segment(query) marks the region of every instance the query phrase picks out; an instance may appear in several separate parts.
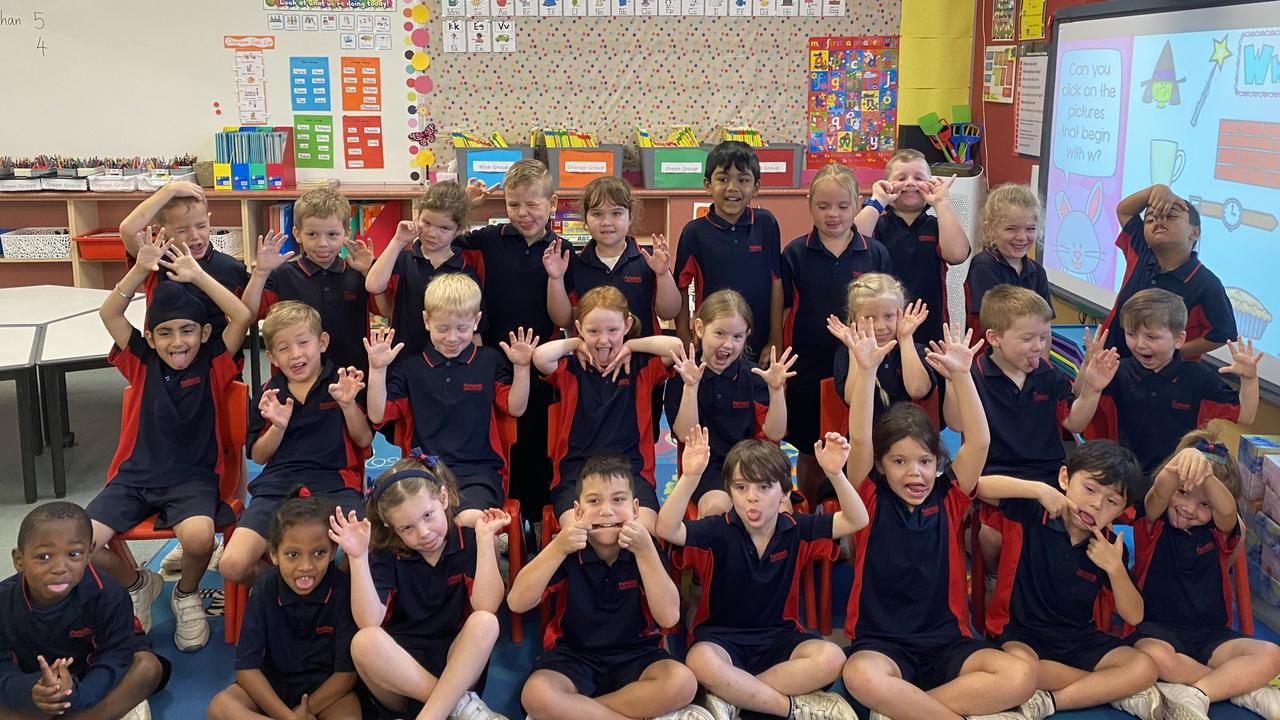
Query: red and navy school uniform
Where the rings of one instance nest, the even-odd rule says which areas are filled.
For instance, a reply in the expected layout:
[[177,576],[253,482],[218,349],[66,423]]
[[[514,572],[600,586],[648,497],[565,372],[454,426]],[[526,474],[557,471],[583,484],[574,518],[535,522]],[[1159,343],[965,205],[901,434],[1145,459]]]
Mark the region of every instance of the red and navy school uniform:
[[[294,404],[290,419],[274,455],[248,487],[252,499],[237,524],[267,538],[270,520],[279,506],[297,486],[306,486],[312,494],[331,497],[343,508],[359,508],[363,503],[364,460],[370,456],[370,449],[359,447],[349,435],[342,409],[328,392],[329,385],[338,382],[337,367],[331,362],[325,362],[306,397],[298,398],[291,393],[287,377],[282,373],[272,376],[264,385],[264,390],[277,390],[280,404],[292,399]],[[256,403],[250,403],[246,452],[251,458],[253,446],[270,427],[261,414]]]
[[107,358],[133,389],[125,397],[118,445],[109,467],[106,486],[85,508],[90,517],[121,533],[158,511],[157,528],[169,528],[190,517],[208,516],[220,524],[230,520],[229,509],[219,501],[219,479],[222,473],[223,455],[217,422],[228,387],[240,375],[220,336],[213,335],[201,345],[191,363],[183,371],[170,368],[134,328],[125,350],[114,344]]
[[[483,285],[477,270],[462,252],[456,252],[437,266],[424,256],[419,242],[415,241],[408,249],[399,252],[393,265],[386,292],[392,298],[391,326],[395,332],[395,341],[405,345],[400,357],[413,357],[424,351],[430,344],[430,336],[424,321],[424,294],[426,286],[438,275],[449,273],[461,273],[471,278],[483,290]],[[477,329],[482,335],[489,325],[484,297],[482,293],[480,325]]]
[[[1199,261],[1197,251],[1191,251],[1187,260],[1173,270],[1163,271],[1145,238],[1144,218],[1136,214],[1123,227],[1115,242],[1126,262],[1125,275],[1114,305],[1102,327],[1111,329],[1105,346],[1116,348],[1123,359],[1132,355],[1119,324],[1119,313],[1125,302],[1140,290],[1158,288],[1170,291],[1182,298],[1188,310],[1186,337],[1188,341],[1203,338],[1219,344],[1235,339],[1238,333],[1233,309],[1219,278]],[[1198,356],[1187,360],[1198,361]]]
[[949,324],[949,311],[946,299],[946,280],[948,264],[942,257],[939,241],[939,231],[937,217],[929,213],[927,205],[910,225],[890,206],[878,219],[874,237],[888,249],[898,278],[907,289],[908,301],[923,300],[929,308],[929,315],[914,333],[914,341],[925,344],[933,340],[941,341],[943,325]]
[[1016,270],[996,248],[989,247],[975,255],[971,260],[965,284],[966,306],[969,317],[969,326],[978,329],[978,333],[984,332],[978,320],[982,299],[986,292],[998,285],[1006,284],[1031,290],[1042,297],[1053,311],[1049,282],[1044,267],[1029,256],[1023,256],[1020,270]]
[[1164,516],[1153,518],[1146,517],[1140,502],[1134,526],[1135,573],[1144,601],[1144,620],[1127,639],[1131,642],[1147,637],[1168,642],[1176,651],[1206,665],[1216,649],[1224,643],[1245,636],[1234,629],[1233,594],[1229,573],[1232,555],[1238,548],[1242,537],[1239,523],[1229,532],[1223,533],[1213,522],[1183,530],[1170,526]]
[[338,258],[327,268],[323,268],[304,255],[286,263],[272,272],[267,279],[260,304],[259,319],[265,318],[272,305],[281,300],[294,300],[302,302],[317,310],[321,318],[322,329],[329,334],[329,343],[324,356],[338,367],[355,367],[367,372],[368,358],[362,342],[368,334],[370,312],[379,312],[374,300],[365,289],[365,277],[342,258]]
[[971,637],[968,615],[965,555],[959,536],[962,520],[974,498],[962,490],[949,467],[934,480],[933,488],[920,505],[913,507],[898,497],[882,475],[874,471],[857,489],[871,519],[868,525],[854,534],[854,580],[847,607],[845,634],[852,641],[845,654],[868,651],[888,656],[900,669],[903,678],[927,690],[957,678],[969,655],[993,645]]
[[793,370],[798,374],[786,383],[788,418],[787,440],[802,452],[809,453],[819,434],[819,404],[821,380],[831,376],[833,356],[842,343],[827,330],[827,319],[829,315],[844,316],[846,307],[848,286],[856,278],[871,271],[893,274],[893,264],[888,251],[880,242],[865,237],[855,231],[851,241],[838,257],[824,246],[815,227],[808,235],[790,242],[781,254],[784,314],[783,345],[792,347],[797,357]]
[[491,347],[466,346],[457,357],[447,358],[429,344],[421,354],[396,364],[390,369],[386,390],[385,421],[405,422],[406,428],[400,431],[408,440],[404,450],[416,447],[439,457],[458,479],[461,510],[501,508],[505,498],[506,470],[498,428],[497,412],[509,413],[508,398],[513,378],[510,364],[501,352]]
[[838,549],[832,538],[833,514],[801,514],[779,513],[770,540],[761,554],[735,509],[723,515],[684,521],[685,532],[684,559],[701,579],[703,589],[692,625],[695,642],[710,642],[724,649],[735,666],[756,675],[788,659],[799,644],[820,636],[805,630],[799,620],[801,568],[822,558],[834,560]]
[[297,595],[281,577],[278,567],[273,567],[255,583],[245,608],[240,636],[236,649],[235,670],[259,670],[264,674],[275,692],[288,707],[296,707],[304,694],[312,693],[335,673],[356,671],[350,654],[350,645],[357,629],[351,613],[349,577],[335,565],[330,565],[321,581],[306,595]]
[[[1128,644],[1125,640],[1096,629],[1093,617],[1095,603],[1101,590],[1111,585],[1107,573],[1089,559],[1087,551],[1092,535],[1074,544],[1062,518],[1051,518],[1037,501],[1025,499],[1004,499],[996,508],[984,507],[983,522],[996,528],[1003,537],[995,589],[987,607],[987,627],[1000,644],[1020,642],[1029,646],[1039,658],[1090,671],[1111,651]],[[1110,541],[1115,537],[1108,530],[1104,532]],[[1128,564],[1128,551],[1126,547],[1123,560]]]
[[[250,276],[243,262],[231,256],[219,251],[210,244],[203,257],[196,262],[218,283],[240,297],[248,283]],[[228,323],[224,312],[199,288],[192,284],[186,284],[185,289],[200,301],[206,311],[206,317],[204,321],[213,327],[213,335],[221,336]],[[141,286],[149,305],[157,283],[172,281],[162,267],[161,271],[150,273]],[[132,267],[137,261],[131,256],[126,256],[127,267]]]
[[1104,392],[1099,404],[1100,411],[1111,414],[1115,420],[1119,443],[1133,451],[1141,463],[1145,473],[1150,474],[1170,455],[1187,432],[1217,418],[1235,422],[1239,415],[1239,394],[1227,384],[1217,372],[1199,363],[1187,361],[1176,351],[1166,367],[1156,371],[1147,370],[1132,357],[1122,359],[1115,376]]
[[619,290],[627,300],[630,310],[639,320],[639,335],[645,337],[661,333],[656,306],[657,276],[649,267],[634,237],[627,236],[623,252],[612,269],[599,258],[596,240],[591,240],[577,255],[570,253],[570,262],[564,278],[564,284],[571,303],[576,306],[582,296],[595,287],[610,285]]
[[1071,380],[1051,363],[1041,359],[1019,388],[992,359],[993,348],[989,348],[976,358],[971,373],[987,418],[991,441],[983,474],[998,474],[1045,482],[1056,487],[1060,469],[1065,461],[1061,424],[1068,415],[1075,398],[1071,388]]
[[651,402],[654,388],[671,374],[658,356],[635,352],[630,357],[631,370],[620,374],[615,381],[591,368],[584,368],[574,355],[561,358],[555,370],[542,379],[559,392],[560,401],[560,432],[555,447],[551,448],[554,473],[551,489],[551,499],[557,516],[572,508],[577,496],[577,486],[581,470],[587,459],[595,455],[614,453],[623,455],[629,460],[633,474],[633,489],[642,507],[658,510],[654,472],[655,460]]
[[[65,700],[71,704],[68,713],[77,713],[99,704],[124,678],[138,652],[152,652],[152,647],[136,621],[128,592],[109,576],[88,564],[80,581],[65,598],[52,607],[38,607],[31,602],[24,577],[17,573],[0,583],[0,651],[10,662],[0,664],[0,708],[35,713],[36,709],[31,699],[31,689],[42,677],[37,658],[74,658],[69,670],[75,678],[72,694]],[[168,677],[167,662],[162,659],[166,672],[162,688]]]
[[375,550],[370,555],[370,573],[380,601],[387,605],[387,612],[381,627],[428,672],[438,678],[444,669],[450,647],[471,611],[470,592],[475,576],[476,560],[476,540],[473,528],[455,526],[451,522],[443,550],[435,565],[431,565],[417,552],[400,553],[393,549]]
[[[896,348],[887,354],[876,370],[877,386],[873,408],[873,424],[891,407],[898,402],[914,402],[905,387],[900,349]],[[833,376],[836,393],[843,399],[846,392],[846,384],[850,369],[848,347],[840,343],[835,352],[833,367]],[[927,349],[923,344],[915,343],[915,349],[920,359],[930,383],[930,394],[941,382],[932,368],[925,360]]]
[[559,673],[570,679],[578,693],[590,697],[612,693],[637,680],[650,665],[672,658],[662,647],[662,634],[651,614],[636,558],[629,550],[621,549],[612,563],[601,559],[589,543],[585,548],[567,557],[553,575],[544,594],[544,602],[553,597],[552,616],[544,634],[544,651],[534,663],[533,671],[548,670]]
[[692,284],[695,291],[695,303],[698,307],[707,296],[721,289],[732,289],[744,295],[753,315],[752,331],[746,341],[752,355],[757,358],[769,340],[773,280],[781,279],[780,227],[773,215],[763,208],[747,208],[736,222],[732,223],[720,217],[712,206],[705,216],[689,221],[682,230],[676,250],[675,276],[678,288],[685,290]]
[[[698,421],[709,433],[710,459],[692,499],[695,505],[705,493],[712,490],[724,490],[723,464],[729,450],[741,440],[753,438],[766,439],[763,428],[769,407],[769,388],[762,378],[751,370],[757,365],[741,356],[719,374],[707,366],[697,389]],[[673,380],[667,385],[664,404],[669,426],[673,426],[682,404],[684,383]]]

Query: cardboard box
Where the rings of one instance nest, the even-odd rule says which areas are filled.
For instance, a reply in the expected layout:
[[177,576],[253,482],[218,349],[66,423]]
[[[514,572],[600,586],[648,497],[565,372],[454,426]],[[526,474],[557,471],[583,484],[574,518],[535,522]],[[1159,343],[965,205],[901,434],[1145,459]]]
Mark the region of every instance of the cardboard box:
[[594,148],[546,148],[548,166],[550,170],[554,187],[578,189],[583,188],[593,180],[603,176],[611,176],[620,177],[623,161],[623,145],[602,145]]
[[646,189],[703,189],[704,172],[708,151],[706,147],[640,147],[643,184]]
[[1260,474],[1263,487],[1270,490],[1275,493],[1280,494],[1280,455],[1269,455],[1263,461]]
[[502,183],[506,173],[514,163],[520,160],[533,157],[533,149],[529,146],[514,146],[506,148],[455,148],[460,183],[465,185],[468,179],[479,179],[491,188]]
[[1270,546],[1263,546],[1261,553],[1259,566],[1264,575],[1274,579],[1280,580],[1280,551]]

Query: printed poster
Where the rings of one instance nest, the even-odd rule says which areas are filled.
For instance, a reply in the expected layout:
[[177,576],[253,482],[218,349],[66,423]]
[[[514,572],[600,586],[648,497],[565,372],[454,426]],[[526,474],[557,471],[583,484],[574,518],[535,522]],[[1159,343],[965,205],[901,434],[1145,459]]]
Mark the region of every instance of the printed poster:
[[295,163],[298,168],[320,168],[327,169],[334,167],[333,152],[333,119],[331,115],[300,115],[294,115],[294,145]]
[[1014,41],[1017,16],[1017,0],[994,0],[992,8],[992,41],[1009,42]]
[[833,162],[852,167],[881,169],[896,148],[896,117],[899,39],[895,36],[860,36],[856,37],[809,37],[809,85],[807,111],[808,122],[806,168],[816,169]]
[[984,83],[983,100],[987,102],[1012,104],[1014,100],[1014,87],[1016,72],[1016,46],[986,46],[984,54],[983,83]]
[[330,111],[328,68],[328,57],[305,57],[295,56],[290,58],[290,73],[291,107],[294,112]]
[[377,57],[349,57],[345,56],[340,59],[343,101],[342,106],[343,111],[377,112],[381,111],[380,77],[380,63]]
[[345,159],[347,169],[379,169],[384,167],[381,120],[381,116],[344,116],[343,121],[343,128]]

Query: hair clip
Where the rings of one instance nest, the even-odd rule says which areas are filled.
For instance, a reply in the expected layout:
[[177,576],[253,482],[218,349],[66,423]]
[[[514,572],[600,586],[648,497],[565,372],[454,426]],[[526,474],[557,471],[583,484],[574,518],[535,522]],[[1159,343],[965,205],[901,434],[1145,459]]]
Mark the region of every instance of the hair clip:
[[433,468],[439,463],[439,457],[435,455],[426,455],[421,448],[414,447],[407,453],[407,459],[413,459],[423,464],[429,468]]
[[1195,441],[1194,448],[1203,454],[1212,462],[1225,465],[1229,457],[1228,451],[1225,445],[1221,443],[1211,443],[1201,439]]
[[313,496],[311,492],[307,487],[303,486],[304,487],[299,488],[298,495],[299,498],[305,498]]

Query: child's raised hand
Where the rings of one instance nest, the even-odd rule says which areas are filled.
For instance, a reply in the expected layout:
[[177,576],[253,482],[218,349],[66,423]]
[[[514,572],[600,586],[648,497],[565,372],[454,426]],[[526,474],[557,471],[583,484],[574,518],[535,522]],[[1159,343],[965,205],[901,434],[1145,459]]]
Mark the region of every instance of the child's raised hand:
[[700,477],[708,466],[710,457],[709,436],[708,430],[700,425],[695,425],[684,439],[684,447],[681,458],[682,474],[692,477]]
[[392,243],[404,247],[408,247],[417,238],[418,234],[417,226],[414,222],[407,220],[402,220],[397,225],[396,231],[392,239]]
[[284,403],[278,402],[279,389],[268,389],[263,392],[258,405],[259,412],[265,421],[282,430],[286,429],[290,421],[294,405],[293,398],[287,398]]
[[619,546],[628,550],[638,557],[647,555],[651,553],[656,553],[656,548],[649,532],[639,521],[632,519],[622,525],[619,536]]
[[1218,369],[1219,374],[1234,374],[1243,379],[1252,379],[1258,377],[1258,366],[1264,354],[1260,351],[1254,354],[1252,339],[1243,339],[1238,336],[1235,341],[1228,340],[1226,344],[1232,358],[1231,365]]
[[534,334],[533,330],[520,327],[517,331],[509,333],[509,342],[499,342],[500,347],[514,366],[530,366],[535,348],[538,346],[540,338]]
[[1087,556],[1096,565],[1110,575],[1123,572],[1125,568],[1123,556],[1124,549],[1123,534],[1115,532],[1115,541],[1108,541],[1099,528],[1095,527],[1091,529],[1094,536],[1089,542],[1087,549]]
[[815,456],[824,473],[830,475],[842,472],[848,459],[851,447],[847,438],[836,432],[828,432],[814,444]]
[[171,197],[187,197],[196,198],[201,200],[205,199],[204,189],[197,184],[189,181],[170,181],[163,186],[163,190]]
[[159,260],[159,265],[167,270],[167,276],[172,280],[184,283],[193,283],[204,271],[184,243],[169,243],[163,259]]
[[1105,348],[1109,330],[1094,328],[1094,332],[1091,334],[1089,328],[1085,326],[1083,336],[1084,354],[1082,360],[1082,365],[1088,364],[1094,356],[1101,352]]
[[510,524],[510,515],[501,509],[495,508],[490,508],[483,511],[474,528],[479,543],[482,539],[490,540],[497,535]]
[[752,368],[751,372],[761,377],[771,390],[780,390],[784,388],[787,380],[793,377],[798,373],[789,371],[799,357],[792,352],[792,348],[789,347],[783,350],[781,357],[776,356],[776,348],[771,346],[768,370],[763,370],[758,367]]
[[1102,392],[1111,383],[1118,369],[1119,359],[1118,351],[1114,348],[1098,352],[1083,365],[1080,371],[1080,376],[1086,388],[1096,392]]
[[576,520],[571,520],[567,525],[563,526],[551,543],[559,553],[568,556],[585,548],[587,544],[588,532],[588,527]]
[[601,374],[609,376],[611,381],[616,381],[620,374],[629,376],[631,368],[631,360],[632,350],[629,343],[624,343],[607,365],[599,369]]
[[358,559],[362,557],[368,552],[371,534],[371,523],[367,518],[362,520],[358,519],[354,510],[350,511],[344,516],[340,506],[335,509],[334,515],[329,518],[329,536],[332,541],[339,546],[350,559]]
[[471,207],[476,207],[483,203],[500,185],[490,189],[483,181],[472,177],[468,181],[464,190],[465,195]]
[[871,190],[872,198],[881,204],[886,207],[897,199],[901,193],[902,187],[900,182],[891,182],[887,180],[877,180],[873,185]]
[[855,343],[854,335],[850,326],[845,324],[840,318],[833,314],[828,316],[827,321],[827,328],[830,334],[842,342],[846,347],[851,348]]
[[961,337],[959,325],[953,328],[943,325],[943,342],[931,341],[929,351],[926,356],[926,361],[943,377],[950,380],[970,371],[974,357],[983,346],[985,341],[978,339],[973,346],[969,346],[973,333],[972,328],[967,329]]
[[891,340],[883,345],[878,345],[875,337],[873,320],[869,317],[864,317],[859,319],[855,326],[850,328],[854,343],[850,347],[850,358],[861,370],[868,371],[874,369],[897,344],[897,340]]
[[149,227],[135,235],[137,246],[135,261],[137,265],[151,272],[159,271],[159,262],[174,242],[166,237],[166,230],[162,226],[154,238],[152,234],[153,228]]
[[256,263],[255,268],[265,273],[269,273],[282,266],[296,254],[293,250],[283,254],[280,252],[287,239],[286,235],[272,229],[265,235],[259,235],[257,244]]
[[349,238],[343,242],[348,252],[347,263],[361,274],[366,275],[372,267],[375,258],[371,247],[367,241]]
[[1207,479],[1213,476],[1213,469],[1211,461],[1196,447],[1182,449],[1170,462],[1171,469],[1178,475],[1180,488],[1184,490],[1190,490],[1200,485]]
[[661,275],[670,272],[670,261],[669,244],[664,234],[653,234],[652,239],[652,250],[645,251],[642,247],[641,251],[648,266],[655,275]]
[[1042,483],[1043,487],[1039,489],[1038,500],[1050,518],[1060,518],[1068,512],[1077,510],[1077,506],[1062,492]]
[[346,406],[354,402],[359,392],[365,388],[363,371],[353,366],[337,369],[337,382],[328,385],[328,391],[331,397],[340,405]]
[[690,342],[687,354],[683,347],[672,351],[671,356],[673,360],[673,368],[679,375],[686,386],[695,386],[700,383],[706,368],[705,362],[698,362],[694,360],[695,346]]
[[1156,218],[1165,218],[1174,207],[1185,209],[1187,204],[1182,199],[1175,195],[1167,185],[1157,184],[1152,186],[1147,202],[1147,206],[1154,214]]
[[368,355],[370,369],[382,369],[388,367],[404,347],[404,343],[399,343],[393,346],[391,344],[395,333],[394,329],[387,327],[371,329],[370,337],[363,340],[364,346]]
[[911,344],[914,333],[927,318],[929,313],[927,305],[923,300],[917,300],[904,308],[899,310],[897,319],[896,336],[900,344]]
[[926,202],[933,206],[937,206],[947,201],[947,194],[955,179],[954,175],[946,178],[940,178],[934,177],[924,183],[920,183],[923,187],[920,188]]
[[563,252],[563,239],[557,236],[549,243],[542,256],[542,262],[545,270],[550,278],[556,280],[563,278],[567,271],[569,263],[569,253]]

